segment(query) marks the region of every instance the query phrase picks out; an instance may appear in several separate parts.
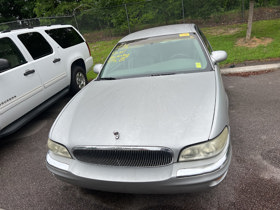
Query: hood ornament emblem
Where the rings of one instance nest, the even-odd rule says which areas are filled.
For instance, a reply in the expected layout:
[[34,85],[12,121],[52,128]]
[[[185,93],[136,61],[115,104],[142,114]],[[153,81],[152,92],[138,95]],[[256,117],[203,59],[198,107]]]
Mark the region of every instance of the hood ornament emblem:
[[117,141],[120,137],[120,135],[118,131],[114,131],[113,133],[115,137],[115,138]]

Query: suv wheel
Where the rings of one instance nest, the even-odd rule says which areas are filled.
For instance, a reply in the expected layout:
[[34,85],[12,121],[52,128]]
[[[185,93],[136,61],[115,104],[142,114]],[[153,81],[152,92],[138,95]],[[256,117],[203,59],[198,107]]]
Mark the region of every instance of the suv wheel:
[[71,90],[72,93],[75,94],[79,91],[84,87],[85,87],[88,82],[87,79],[85,72],[84,74],[85,70],[82,67],[78,66],[74,66],[72,71],[71,84],[70,86]]

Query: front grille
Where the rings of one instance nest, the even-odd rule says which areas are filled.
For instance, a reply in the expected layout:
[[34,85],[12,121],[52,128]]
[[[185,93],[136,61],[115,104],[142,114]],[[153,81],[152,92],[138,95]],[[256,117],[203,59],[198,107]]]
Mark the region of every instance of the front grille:
[[103,165],[116,166],[139,167],[150,167],[163,166],[171,164],[173,160],[173,154],[172,150],[165,148],[104,148],[100,148],[77,148],[73,150],[74,157],[80,161],[94,164]]

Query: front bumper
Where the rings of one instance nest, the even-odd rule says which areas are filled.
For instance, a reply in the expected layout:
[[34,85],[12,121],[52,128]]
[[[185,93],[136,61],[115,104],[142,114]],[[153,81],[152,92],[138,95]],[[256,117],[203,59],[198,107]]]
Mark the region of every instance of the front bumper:
[[221,154],[214,158],[201,161],[194,161],[194,163],[183,162],[181,163],[174,163],[169,166],[153,168],[114,167],[102,166],[94,165],[83,163],[73,159],[67,159],[59,157],[49,152],[47,155],[47,168],[59,179],[66,182],[86,188],[104,191],[128,193],[150,194],[155,193],[159,194],[172,193],[184,193],[205,190],[218,185],[226,176],[231,161],[232,151],[230,143],[227,148]]

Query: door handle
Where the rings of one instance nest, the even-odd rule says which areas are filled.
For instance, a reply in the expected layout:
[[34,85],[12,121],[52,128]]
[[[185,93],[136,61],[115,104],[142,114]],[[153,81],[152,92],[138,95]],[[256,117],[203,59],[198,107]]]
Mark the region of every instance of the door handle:
[[62,60],[59,58],[55,58],[53,61],[53,63],[57,63],[58,62]]
[[30,74],[36,73],[35,72],[34,68],[33,70],[29,70],[25,71],[24,76],[28,76]]

